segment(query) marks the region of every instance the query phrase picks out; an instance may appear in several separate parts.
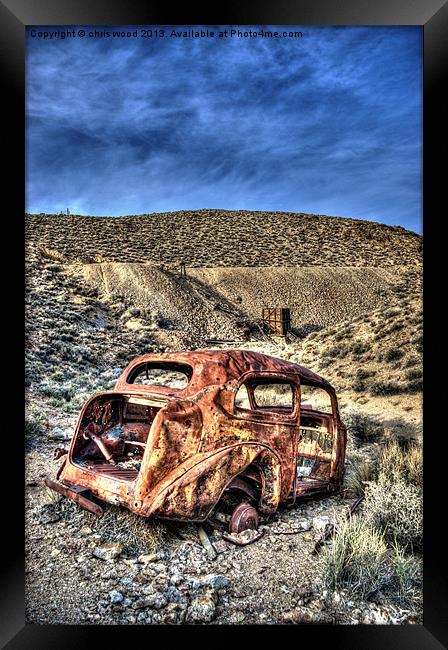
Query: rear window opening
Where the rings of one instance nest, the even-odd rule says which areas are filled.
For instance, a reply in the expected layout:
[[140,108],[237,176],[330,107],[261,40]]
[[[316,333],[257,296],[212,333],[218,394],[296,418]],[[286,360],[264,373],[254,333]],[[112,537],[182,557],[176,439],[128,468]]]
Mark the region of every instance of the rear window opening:
[[164,362],[146,362],[133,368],[125,381],[129,384],[146,385],[167,387],[179,390],[184,388],[189,384],[193,372],[191,366],[184,364]]
[[320,387],[305,384],[306,383],[301,382],[301,408],[305,410],[307,409],[322,413],[331,414],[333,413],[333,409],[331,399],[329,393]]
[[254,398],[256,407],[270,410],[278,408],[286,409],[290,412],[292,412],[294,408],[294,393],[292,385],[288,383],[276,382],[273,382],[264,384],[258,384],[254,386]]

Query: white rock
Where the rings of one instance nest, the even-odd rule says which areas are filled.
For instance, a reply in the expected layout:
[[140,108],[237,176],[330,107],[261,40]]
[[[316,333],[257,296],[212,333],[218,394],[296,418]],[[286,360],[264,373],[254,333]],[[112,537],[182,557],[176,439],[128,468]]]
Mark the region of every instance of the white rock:
[[71,439],[71,436],[67,433],[61,428],[57,426],[52,429],[52,431],[48,433],[48,438],[52,440],[61,440],[65,441]]
[[314,517],[313,520],[312,524],[314,529],[321,533],[324,533],[327,527],[330,523],[330,518],[327,516],[320,516],[318,517]]
[[120,543],[110,543],[93,549],[93,555],[98,558],[104,560],[113,560],[117,558],[121,554],[123,550],[123,545]]
[[204,623],[211,622],[216,616],[216,599],[213,592],[209,591],[195,597],[191,602],[186,614],[186,621],[193,623]]
[[116,604],[121,603],[124,599],[124,597],[122,593],[116,590],[112,590],[109,594],[110,602],[114,604]]

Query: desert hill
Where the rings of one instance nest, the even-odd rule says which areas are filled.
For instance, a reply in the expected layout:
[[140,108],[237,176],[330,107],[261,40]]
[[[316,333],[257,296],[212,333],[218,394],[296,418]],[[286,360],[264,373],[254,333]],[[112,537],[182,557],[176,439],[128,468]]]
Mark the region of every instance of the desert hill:
[[150,261],[178,265],[182,262],[191,267],[304,266],[372,266],[379,267],[416,264],[420,261],[421,237],[400,227],[359,220],[297,213],[200,210],[196,211],[182,211],[122,217],[107,217],[48,215],[26,215],[26,234],[28,241],[34,241],[63,253],[68,261],[93,262],[98,261],[143,262]]

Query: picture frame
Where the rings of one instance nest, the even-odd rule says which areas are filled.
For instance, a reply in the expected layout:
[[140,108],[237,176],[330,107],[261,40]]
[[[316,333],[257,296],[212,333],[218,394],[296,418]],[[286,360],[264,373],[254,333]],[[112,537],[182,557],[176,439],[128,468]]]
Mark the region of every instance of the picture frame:
[[[448,5],[441,0],[415,3],[411,0],[366,2],[345,1],[336,4],[329,0],[295,3],[291,0],[270,4],[241,3],[238,7],[219,6],[214,10],[199,11],[187,6],[175,13],[160,3],[135,2],[131,5],[117,2],[96,1],[71,3],[66,1],[3,0],[0,7],[3,56],[2,63],[8,110],[5,122],[7,126],[6,187],[10,188],[11,208],[4,217],[8,219],[8,239],[13,241],[13,258],[7,277],[23,278],[23,232],[25,159],[24,96],[25,29],[26,25],[141,24],[154,25],[172,24],[187,25],[236,24],[347,25],[422,25],[424,37],[424,230],[426,256],[424,267],[424,307],[431,339],[436,338],[430,313],[437,299],[436,280],[440,278],[435,259],[444,259],[433,252],[438,236],[434,219],[439,202],[443,170],[435,159],[441,151],[442,110],[442,76],[448,55]],[[392,647],[436,649],[448,646],[446,581],[443,576],[445,543],[440,532],[444,509],[441,490],[436,479],[441,458],[437,429],[431,426],[435,408],[443,402],[441,387],[431,375],[436,354],[429,344],[425,351],[426,361],[424,427],[427,438],[424,443],[425,498],[424,587],[424,624],[411,626],[301,626],[299,630],[282,626],[246,626],[251,637],[276,643],[276,634],[297,634],[299,642],[328,643],[333,647],[364,649]],[[1,595],[1,648],[77,648],[103,642],[105,629],[98,626],[50,626],[26,625],[24,617],[23,438],[20,426],[14,428],[11,436],[7,488],[2,504],[8,547],[7,555],[3,557],[4,568]],[[227,626],[217,635],[213,626],[192,627],[186,626],[147,630],[144,626],[127,626],[125,631],[106,630],[108,635],[113,634],[115,642],[145,639],[151,643],[154,633],[181,635],[180,642],[195,641],[205,633],[210,643],[224,645],[240,638],[240,626]],[[8,364],[8,385],[13,396],[11,411],[17,415],[23,411],[22,375],[20,363]],[[23,343],[20,303],[14,311],[18,324],[14,327],[15,356],[20,360]],[[21,301],[18,281],[9,287],[8,305]]]

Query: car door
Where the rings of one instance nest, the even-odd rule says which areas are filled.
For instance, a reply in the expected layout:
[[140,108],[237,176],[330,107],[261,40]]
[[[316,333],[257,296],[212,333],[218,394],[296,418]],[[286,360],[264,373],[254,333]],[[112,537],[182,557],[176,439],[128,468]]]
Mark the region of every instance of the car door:
[[298,435],[299,431],[299,406],[300,402],[299,383],[296,375],[276,372],[250,372],[243,376],[236,387],[233,411],[233,427],[249,432],[250,438],[268,446],[280,457],[282,468],[282,500],[288,496],[292,488],[295,477]]

